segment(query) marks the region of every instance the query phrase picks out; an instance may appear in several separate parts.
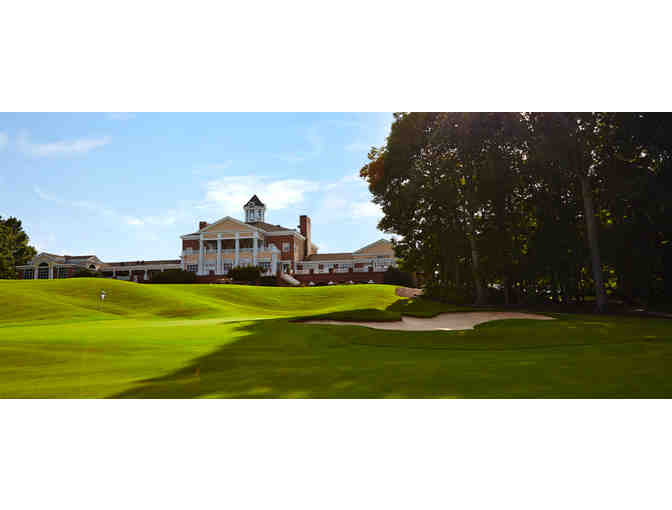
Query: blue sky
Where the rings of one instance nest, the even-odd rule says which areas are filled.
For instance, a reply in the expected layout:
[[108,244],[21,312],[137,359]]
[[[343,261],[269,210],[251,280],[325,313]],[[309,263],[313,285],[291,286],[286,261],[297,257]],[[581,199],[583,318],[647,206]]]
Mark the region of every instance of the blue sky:
[[390,113],[294,113],[164,114],[80,113],[68,114],[1,114],[0,119],[0,215],[19,217],[37,250],[63,254],[97,254],[103,261],[178,258],[180,251],[180,235],[195,231],[199,220],[213,221],[227,215],[243,219],[242,206],[254,192],[267,204],[266,222],[296,228],[300,213],[311,216],[313,239],[322,252],[350,251],[386,236],[375,227],[381,216],[358,172],[370,147],[383,144],[393,118]]

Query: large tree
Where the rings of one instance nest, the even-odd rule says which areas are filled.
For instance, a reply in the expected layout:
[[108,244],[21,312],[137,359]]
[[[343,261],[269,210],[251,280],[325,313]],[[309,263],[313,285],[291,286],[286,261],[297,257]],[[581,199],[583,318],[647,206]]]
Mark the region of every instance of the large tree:
[[0,215],[0,278],[5,279],[16,277],[15,266],[25,264],[36,254],[36,249],[29,245],[29,237],[23,229],[21,221],[14,217],[3,219]]
[[631,301],[672,301],[672,119],[672,114],[618,114],[598,112],[594,113],[397,113],[385,145],[372,151],[361,173],[385,215],[378,226],[402,237],[395,245],[407,268],[423,271],[436,296],[449,298],[456,291],[481,303],[496,296],[504,302],[521,301],[583,302],[584,295],[594,294],[598,310],[605,311],[608,294]]

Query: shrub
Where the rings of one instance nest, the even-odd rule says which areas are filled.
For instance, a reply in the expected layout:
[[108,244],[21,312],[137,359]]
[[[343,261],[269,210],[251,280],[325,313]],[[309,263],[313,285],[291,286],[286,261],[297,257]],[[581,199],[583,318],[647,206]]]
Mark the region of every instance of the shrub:
[[475,298],[471,290],[451,288],[439,285],[438,283],[434,283],[425,286],[423,295],[428,298],[446,303],[461,305],[469,304],[474,302]]
[[269,285],[274,285],[278,282],[277,281],[275,276],[263,276],[258,279],[259,283]]
[[255,281],[259,280],[262,272],[261,268],[257,266],[247,266],[245,267],[236,267],[232,268],[229,272],[229,276],[235,281],[247,281],[245,282]]
[[397,285],[407,287],[415,287],[415,280],[413,276],[410,272],[402,271],[398,268],[391,266],[387,269],[384,275],[384,283],[389,284]]
[[171,269],[161,272],[151,273],[151,283],[194,283],[196,280],[196,274],[192,272],[181,270],[183,269]]

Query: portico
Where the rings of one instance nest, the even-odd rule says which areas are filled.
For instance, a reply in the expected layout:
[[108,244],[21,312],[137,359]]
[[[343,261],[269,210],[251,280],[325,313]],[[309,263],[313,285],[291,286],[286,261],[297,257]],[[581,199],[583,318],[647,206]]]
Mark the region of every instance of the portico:
[[264,231],[251,225],[243,223],[233,218],[227,217],[202,229],[200,232],[183,236],[182,269],[195,272],[198,276],[219,275],[226,275],[232,267],[245,266],[260,266],[265,269],[264,274],[271,275],[276,274],[281,253],[275,244],[268,242]]
[[199,282],[211,282],[221,280],[220,276],[227,275],[232,268],[242,266],[259,266],[263,275],[276,275],[286,283],[293,285],[304,283],[346,279],[382,282],[385,271],[398,263],[391,242],[383,238],[352,253],[334,253],[318,254],[318,247],[311,242],[311,219],[306,215],[299,215],[299,226],[295,229],[265,222],[266,207],[255,194],[243,207],[245,211],[245,222],[229,216],[214,222],[199,221],[197,232],[181,236],[182,244],[181,269],[197,274]]

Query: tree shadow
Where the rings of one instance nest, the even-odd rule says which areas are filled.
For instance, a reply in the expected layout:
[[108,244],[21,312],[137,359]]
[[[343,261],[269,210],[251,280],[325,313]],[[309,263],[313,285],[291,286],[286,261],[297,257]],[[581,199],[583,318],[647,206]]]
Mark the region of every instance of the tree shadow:
[[138,381],[135,386],[109,398],[191,398],[205,396],[237,398],[289,398],[306,397],[317,398],[378,397],[400,392],[400,387],[383,381],[378,372],[388,361],[382,359],[377,362],[370,356],[353,353],[352,349],[367,349],[352,343],[372,331],[365,328],[343,326],[338,328],[297,324],[284,319],[243,323],[233,328],[236,335],[242,334],[238,340],[221,346],[211,353],[199,357],[180,369],[159,377]]

